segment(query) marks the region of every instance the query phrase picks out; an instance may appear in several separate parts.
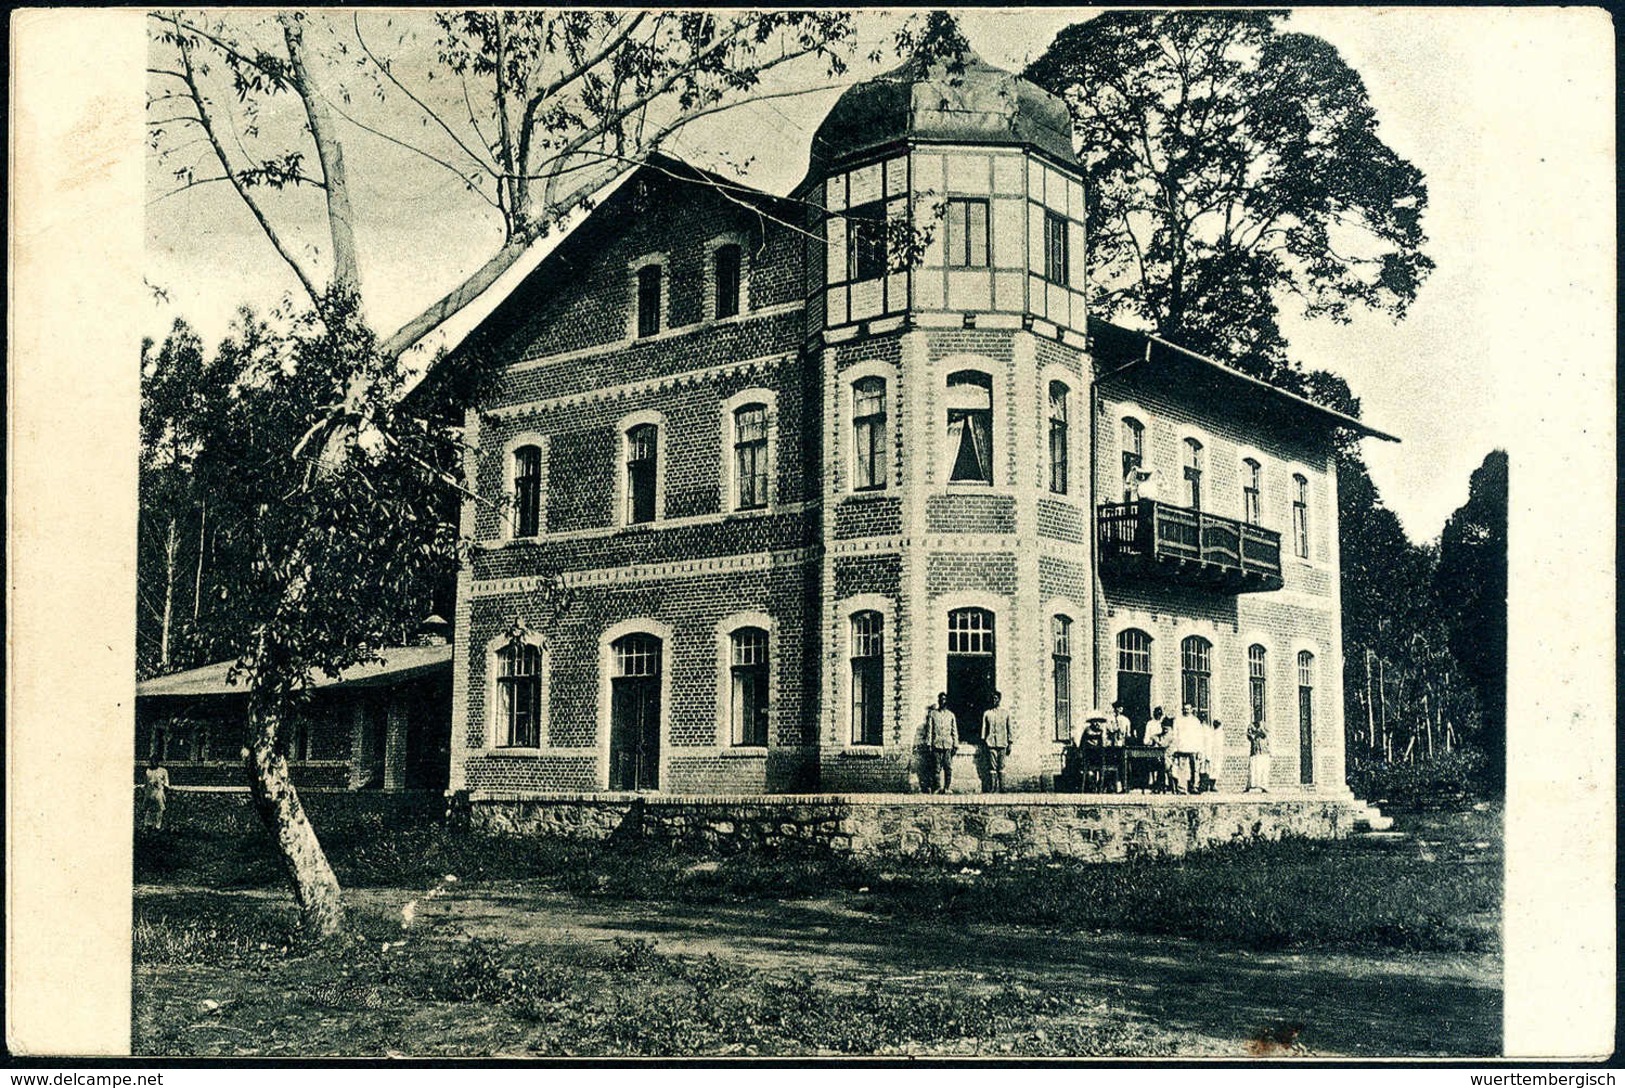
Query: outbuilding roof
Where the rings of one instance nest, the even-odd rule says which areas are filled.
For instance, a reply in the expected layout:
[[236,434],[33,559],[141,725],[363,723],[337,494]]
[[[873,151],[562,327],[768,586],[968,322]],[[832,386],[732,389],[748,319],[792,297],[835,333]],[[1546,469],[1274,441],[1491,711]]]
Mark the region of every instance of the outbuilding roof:
[[[383,660],[353,666],[334,678],[319,673],[314,685],[319,689],[377,686],[397,683],[450,670],[453,651],[450,643],[420,646],[389,647],[378,651]],[[248,694],[244,686],[230,682],[228,676],[234,662],[224,661],[143,681],[137,685],[137,698],[162,697],[181,697],[186,698],[240,696]]]

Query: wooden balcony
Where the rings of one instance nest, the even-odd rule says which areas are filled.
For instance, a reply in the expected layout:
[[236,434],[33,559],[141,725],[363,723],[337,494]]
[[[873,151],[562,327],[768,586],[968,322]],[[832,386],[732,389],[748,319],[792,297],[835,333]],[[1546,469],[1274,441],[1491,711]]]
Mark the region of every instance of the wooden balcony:
[[1102,503],[1098,513],[1100,567],[1107,577],[1150,578],[1230,593],[1271,591],[1283,588],[1280,533],[1236,520],[1146,499],[1131,503]]

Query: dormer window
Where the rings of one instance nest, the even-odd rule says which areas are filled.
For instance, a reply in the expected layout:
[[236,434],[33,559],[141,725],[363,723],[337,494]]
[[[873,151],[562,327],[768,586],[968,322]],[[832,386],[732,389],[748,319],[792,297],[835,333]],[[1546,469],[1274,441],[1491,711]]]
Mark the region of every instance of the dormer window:
[[658,264],[648,264],[639,269],[636,276],[637,334],[639,338],[654,336],[660,331],[661,321],[662,267]]
[[743,253],[741,245],[729,243],[720,247],[715,251],[714,262],[715,317],[719,319],[737,316],[741,310]]

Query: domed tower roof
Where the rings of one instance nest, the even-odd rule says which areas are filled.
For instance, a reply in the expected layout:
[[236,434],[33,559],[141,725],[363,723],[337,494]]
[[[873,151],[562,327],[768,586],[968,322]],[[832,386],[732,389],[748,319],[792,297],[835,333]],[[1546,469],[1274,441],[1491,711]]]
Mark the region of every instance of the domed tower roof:
[[1069,116],[1063,101],[1033,83],[987,63],[968,48],[955,57],[932,57],[919,54],[891,71],[849,88],[837,101],[814,135],[809,164],[809,176],[824,176],[836,162],[906,139],[955,144],[1032,145],[1069,163],[1075,162]]

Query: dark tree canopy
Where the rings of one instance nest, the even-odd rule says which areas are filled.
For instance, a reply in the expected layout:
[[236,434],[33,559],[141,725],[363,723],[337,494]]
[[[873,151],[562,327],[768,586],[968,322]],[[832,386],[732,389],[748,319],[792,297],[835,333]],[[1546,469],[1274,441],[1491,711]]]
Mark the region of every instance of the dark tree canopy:
[[1382,142],[1363,81],[1330,44],[1309,35],[1280,32],[1281,12],[1213,11],[1113,11],[1065,29],[1025,75],[1065,99],[1072,115],[1087,181],[1092,303],[1104,317],[1130,318],[1177,342],[1263,377],[1301,388],[1301,373],[1290,367],[1278,319],[1283,304],[1299,306],[1305,315],[1345,322],[1357,307],[1402,317],[1434,263],[1422,252],[1427,191],[1421,172]]

